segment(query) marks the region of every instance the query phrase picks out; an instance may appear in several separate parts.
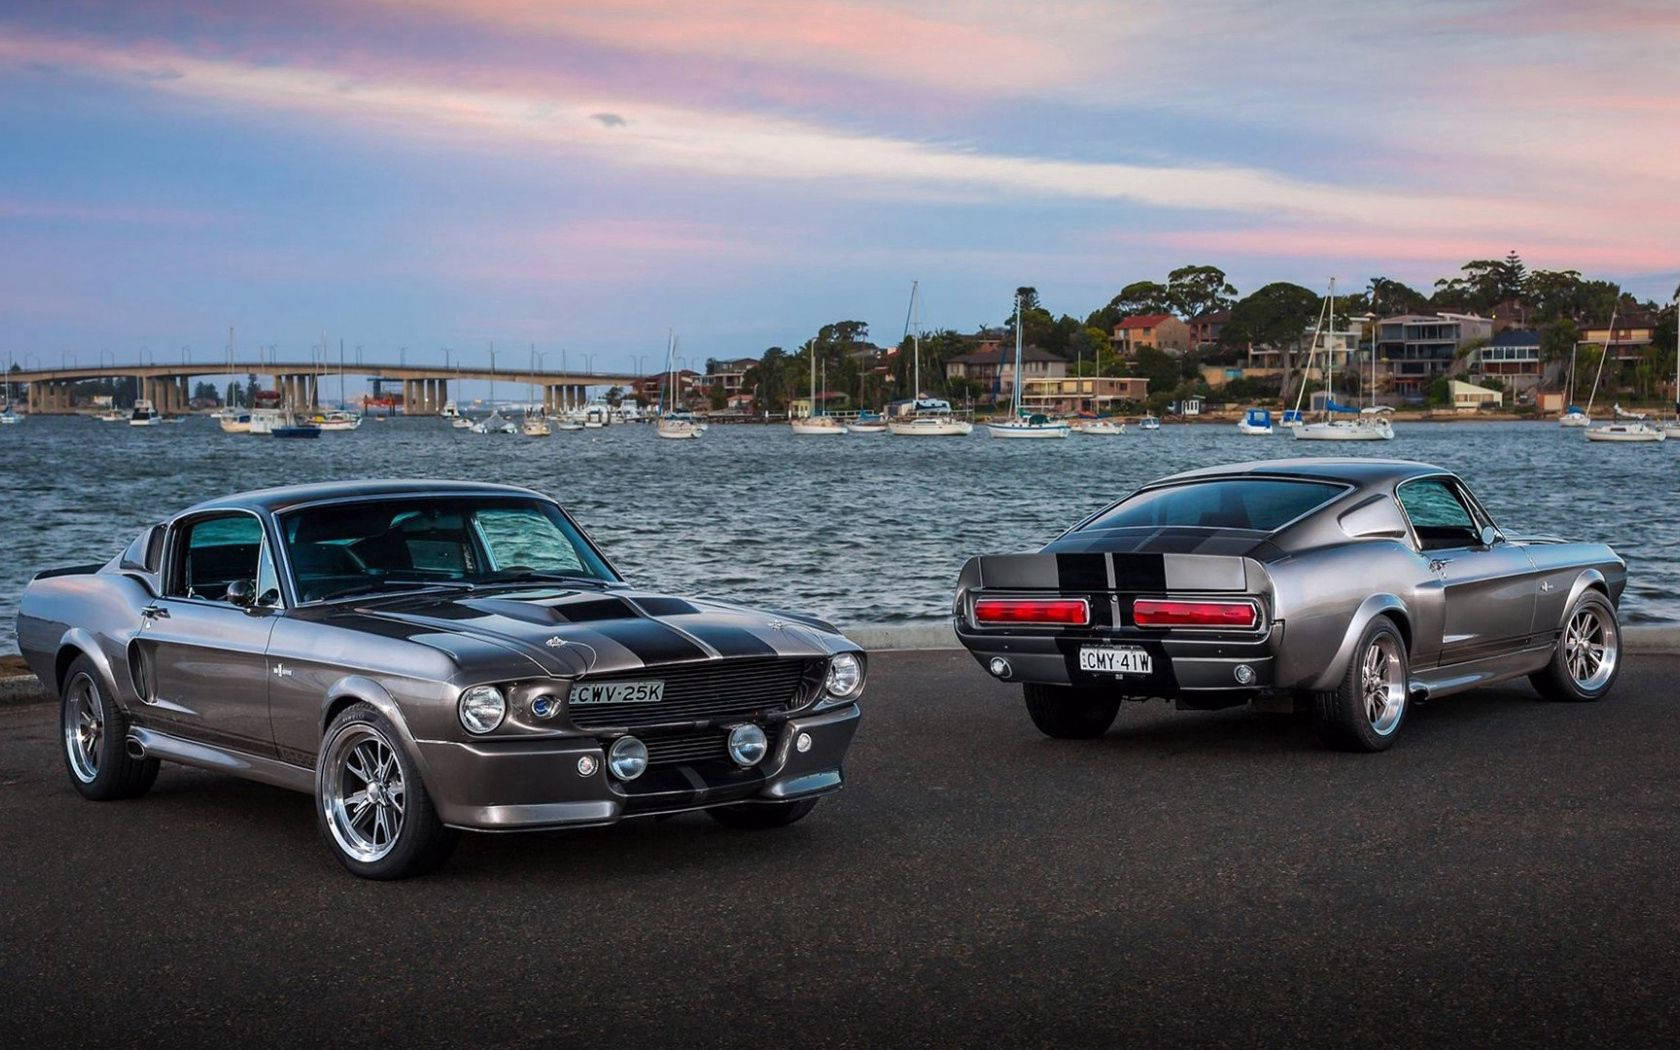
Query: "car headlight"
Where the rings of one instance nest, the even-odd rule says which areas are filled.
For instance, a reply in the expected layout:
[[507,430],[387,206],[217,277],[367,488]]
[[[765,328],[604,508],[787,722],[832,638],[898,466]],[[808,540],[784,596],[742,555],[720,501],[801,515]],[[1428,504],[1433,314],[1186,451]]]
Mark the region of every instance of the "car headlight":
[[830,658],[825,685],[825,689],[830,696],[840,699],[846,699],[854,696],[861,691],[863,680],[862,662],[853,653],[842,653]]
[[481,734],[491,732],[501,724],[506,714],[506,701],[501,691],[494,686],[483,685],[469,688],[462,693],[458,703],[458,712],[461,723],[470,733]]

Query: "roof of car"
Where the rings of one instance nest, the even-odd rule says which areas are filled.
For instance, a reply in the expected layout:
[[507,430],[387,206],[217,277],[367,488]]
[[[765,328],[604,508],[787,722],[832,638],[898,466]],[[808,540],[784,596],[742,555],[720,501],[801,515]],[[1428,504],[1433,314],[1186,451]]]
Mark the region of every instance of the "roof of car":
[[276,512],[302,505],[324,501],[365,497],[429,495],[454,496],[516,495],[545,497],[528,489],[515,486],[463,481],[415,479],[374,479],[302,484],[257,490],[220,497],[193,505],[188,512],[224,509]]
[[1333,481],[1363,486],[1396,483],[1415,477],[1450,472],[1438,466],[1414,461],[1388,459],[1325,457],[1257,461],[1203,468],[1172,475],[1153,483],[1158,484],[1205,478],[1239,476],[1280,476],[1313,480]]

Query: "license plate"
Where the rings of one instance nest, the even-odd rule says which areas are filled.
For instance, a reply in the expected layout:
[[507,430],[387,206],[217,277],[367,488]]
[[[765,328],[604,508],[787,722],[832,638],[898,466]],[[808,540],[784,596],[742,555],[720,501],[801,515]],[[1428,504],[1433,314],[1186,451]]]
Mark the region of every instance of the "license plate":
[[575,705],[595,705],[653,703],[662,702],[664,682],[660,680],[601,683],[587,683],[574,685],[570,693],[570,704]]
[[1111,646],[1082,646],[1079,652],[1079,666],[1082,671],[1102,673],[1146,675],[1152,673],[1152,659],[1148,652],[1140,648]]

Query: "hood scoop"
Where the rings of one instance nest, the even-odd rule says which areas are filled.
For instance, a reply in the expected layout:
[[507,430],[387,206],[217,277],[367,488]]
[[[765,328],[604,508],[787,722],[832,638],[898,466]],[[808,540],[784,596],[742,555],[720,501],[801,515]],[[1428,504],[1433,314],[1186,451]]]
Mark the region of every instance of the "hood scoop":
[[642,614],[631,604],[618,597],[574,593],[567,595],[536,600],[501,597],[471,598],[462,600],[460,604],[483,614],[496,616],[544,627],[560,624],[571,624],[642,618]]

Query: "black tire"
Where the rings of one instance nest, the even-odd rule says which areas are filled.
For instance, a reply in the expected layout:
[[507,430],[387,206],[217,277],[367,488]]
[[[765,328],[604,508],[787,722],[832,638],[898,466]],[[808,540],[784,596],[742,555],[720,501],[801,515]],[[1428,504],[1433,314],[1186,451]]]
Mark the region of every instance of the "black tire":
[[[1608,693],[1620,674],[1621,635],[1616,610],[1605,594],[1590,588],[1580,596],[1564,617],[1564,625],[1548,665],[1530,676],[1530,681],[1538,693],[1547,700],[1562,702],[1589,702],[1598,700]],[[1571,653],[1576,626],[1584,621],[1594,623],[1583,635],[1584,650]]]
[[61,750],[72,786],[86,799],[104,801],[135,798],[145,794],[156,780],[160,763],[155,759],[136,759],[127,753],[128,721],[108,691],[94,662],[83,654],[71,664],[61,690]]
[[314,797],[318,826],[324,842],[341,865],[359,877],[380,880],[403,879],[432,871],[446,860],[458,842],[458,831],[443,826],[416,767],[391,722],[372,705],[360,702],[342,711],[326,731],[318,755]]
[[[1368,625],[1354,651],[1342,679],[1334,690],[1317,694],[1319,724],[1326,743],[1338,749],[1363,752],[1385,751],[1392,744],[1409,710],[1409,662],[1404,639],[1395,623],[1386,616],[1378,616]],[[1368,680],[1366,670],[1373,672]]]
[[807,799],[786,802],[764,803],[749,803],[710,808],[705,812],[723,827],[741,830],[760,830],[784,827],[801,819],[814,809],[820,799]]
[[1101,690],[1032,683],[1024,686],[1023,691],[1027,710],[1034,725],[1047,736],[1058,739],[1093,739],[1105,734],[1116,718],[1122,700]]

